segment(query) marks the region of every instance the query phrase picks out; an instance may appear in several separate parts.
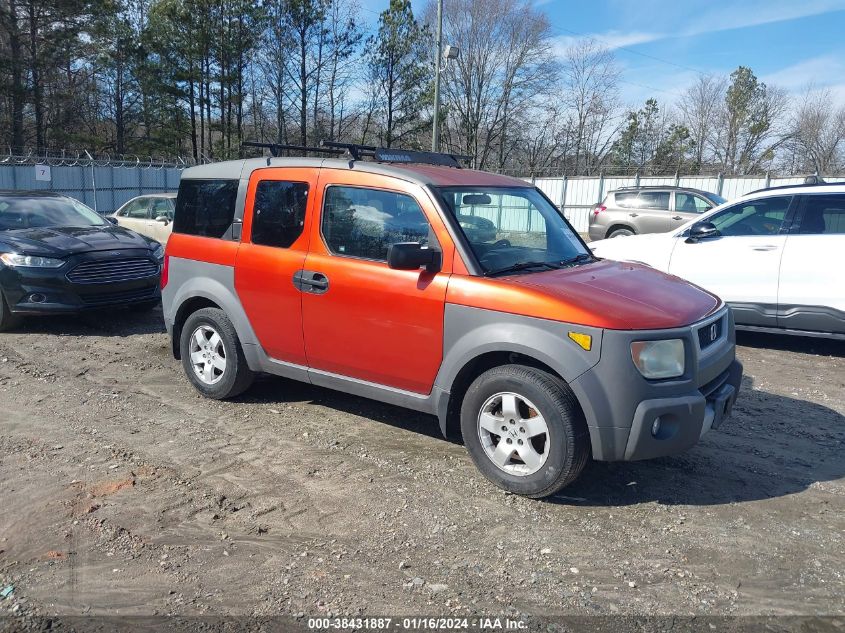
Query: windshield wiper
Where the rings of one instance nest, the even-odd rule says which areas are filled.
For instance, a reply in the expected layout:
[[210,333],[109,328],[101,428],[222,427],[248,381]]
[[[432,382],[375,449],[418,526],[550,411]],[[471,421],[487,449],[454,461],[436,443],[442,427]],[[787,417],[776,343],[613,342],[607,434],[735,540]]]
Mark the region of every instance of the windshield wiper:
[[578,255],[560,262],[560,266],[564,266],[576,264],[580,262],[594,259],[594,256],[590,253],[582,253]]
[[545,267],[549,269],[559,269],[560,267],[557,263],[544,261],[527,261],[523,262],[519,262],[503,268],[486,272],[484,276],[491,276],[511,272],[515,272],[532,268],[541,267]]

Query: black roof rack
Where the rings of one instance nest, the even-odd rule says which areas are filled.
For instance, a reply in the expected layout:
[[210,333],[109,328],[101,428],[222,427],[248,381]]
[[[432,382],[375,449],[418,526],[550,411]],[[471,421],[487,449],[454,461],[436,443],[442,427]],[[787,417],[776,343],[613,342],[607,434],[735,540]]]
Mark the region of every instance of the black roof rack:
[[365,157],[373,158],[376,162],[397,163],[412,163],[438,165],[461,169],[460,161],[467,161],[472,160],[471,156],[395,148],[387,148],[356,144],[331,141],[322,141],[320,146],[336,149],[340,149],[348,151],[353,160],[360,160]]
[[412,163],[444,166],[461,169],[461,161],[473,160],[471,156],[394,148],[386,148],[360,144],[331,141],[321,141],[319,147],[249,141],[244,141],[241,146],[268,149],[273,157],[282,157],[282,152],[319,153],[329,154],[337,156],[347,154],[355,161],[369,158],[377,162],[410,164]]
[[302,153],[309,152],[326,153],[336,155],[344,154],[343,150],[324,147],[312,147],[296,145],[271,143],[249,141],[245,141],[240,144],[245,147],[251,147],[268,149],[273,157],[280,157],[282,151],[289,152],[293,151]]

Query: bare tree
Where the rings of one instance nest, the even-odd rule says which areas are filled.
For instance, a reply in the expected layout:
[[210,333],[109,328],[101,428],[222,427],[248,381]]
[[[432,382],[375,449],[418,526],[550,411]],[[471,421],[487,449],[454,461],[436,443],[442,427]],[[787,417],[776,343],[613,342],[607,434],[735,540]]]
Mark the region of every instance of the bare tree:
[[566,49],[562,72],[564,102],[570,110],[570,123],[574,138],[574,149],[572,159],[572,168],[576,174],[593,174],[605,160],[613,144],[613,138],[620,127],[619,106],[619,70],[611,51],[590,39],[584,39]]
[[700,75],[697,79],[684,93],[678,104],[678,108],[682,116],[682,122],[690,132],[693,146],[692,168],[698,171],[704,166],[707,156],[708,149],[712,144],[716,126],[719,118],[720,108],[727,86],[727,82],[725,78],[712,75]]
[[793,144],[797,155],[804,159],[796,164],[799,169],[814,171],[819,174],[831,174],[845,167],[845,106],[831,107],[834,100],[829,90],[819,90],[809,87],[798,104],[793,114],[792,125]]
[[[446,41],[460,43],[462,55],[446,69],[443,84],[447,114],[447,144],[455,151],[475,156],[477,167],[503,166],[506,158],[510,121],[530,100],[554,83],[557,69],[551,45],[549,19],[528,0],[447,0],[444,12],[444,37]],[[431,24],[434,19],[434,5],[429,3],[425,19]]]

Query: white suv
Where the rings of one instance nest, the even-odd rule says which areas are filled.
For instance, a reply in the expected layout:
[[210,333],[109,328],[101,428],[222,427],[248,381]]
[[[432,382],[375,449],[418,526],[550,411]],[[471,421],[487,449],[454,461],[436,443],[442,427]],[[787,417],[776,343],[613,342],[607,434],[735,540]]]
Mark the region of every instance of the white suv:
[[623,240],[603,240],[589,244],[596,256],[611,259],[642,262],[660,270],[685,278],[717,294],[732,306],[738,328],[845,338],[845,183],[777,187],[753,192],[733,202],[724,204],[669,233],[636,236]]

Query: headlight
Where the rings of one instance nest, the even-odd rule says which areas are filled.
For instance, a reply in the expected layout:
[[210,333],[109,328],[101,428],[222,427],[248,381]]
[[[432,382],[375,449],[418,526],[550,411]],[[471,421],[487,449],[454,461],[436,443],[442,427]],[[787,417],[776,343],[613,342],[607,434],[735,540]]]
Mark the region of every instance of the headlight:
[[160,262],[164,259],[165,250],[163,245],[159,244],[152,249],[152,256]]
[[35,256],[13,253],[4,253],[0,255],[0,260],[8,266],[13,267],[53,268],[58,268],[65,264],[64,260],[46,257]]
[[631,352],[633,361],[642,375],[647,378],[652,379],[674,378],[683,375],[685,368],[684,342],[680,339],[672,339],[668,340],[642,341],[631,343]]

